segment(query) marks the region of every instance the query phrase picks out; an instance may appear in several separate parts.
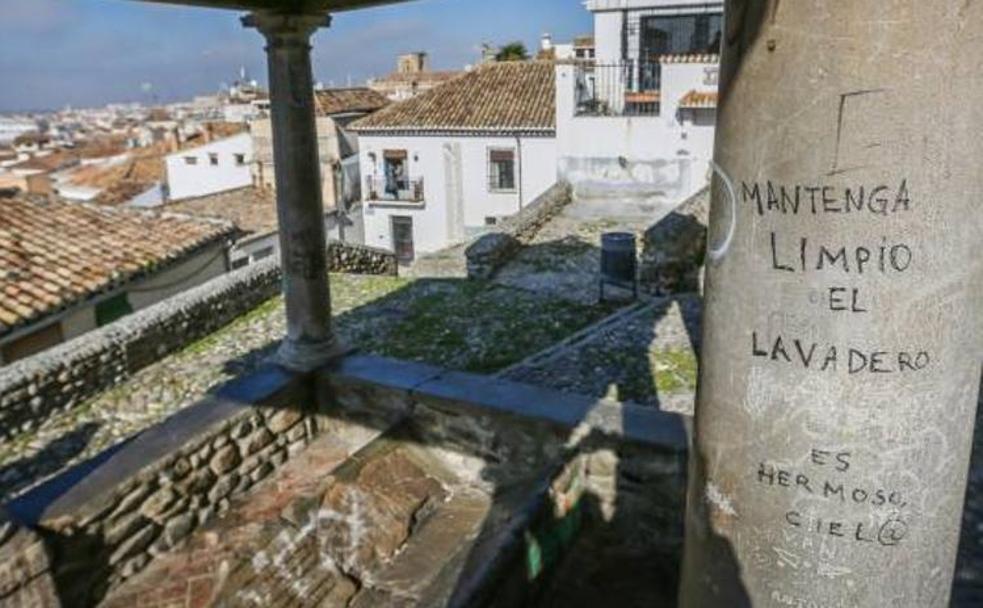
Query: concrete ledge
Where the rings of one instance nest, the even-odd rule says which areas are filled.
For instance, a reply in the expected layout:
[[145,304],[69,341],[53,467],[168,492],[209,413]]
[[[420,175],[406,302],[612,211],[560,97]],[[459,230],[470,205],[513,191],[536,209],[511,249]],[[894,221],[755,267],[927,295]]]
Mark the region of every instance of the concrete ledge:
[[319,379],[321,383],[350,383],[395,391],[403,396],[405,412],[411,412],[414,403],[428,403],[470,414],[509,418],[519,422],[544,422],[568,431],[593,432],[617,441],[634,442],[675,452],[684,452],[687,447],[687,434],[682,416],[640,406],[570,394],[489,376],[442,370],[437,367],[367,355],[356,355],[347,358],[331,369],[322,371],[328,377]]

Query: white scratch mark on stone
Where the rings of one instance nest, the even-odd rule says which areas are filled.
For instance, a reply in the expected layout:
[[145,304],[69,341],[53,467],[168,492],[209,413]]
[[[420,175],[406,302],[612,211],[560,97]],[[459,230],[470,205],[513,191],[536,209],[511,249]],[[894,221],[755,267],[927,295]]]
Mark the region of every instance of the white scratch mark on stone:
[[721,243],[717,247],[712,246],[708,247],[708,254],[712,261],[719,261],[724,257],[729,249],[734,237],[736,231],[737,215],[737,198],[735,189],[731,179],[717,163],[711,160],[709,164],[714,173],[718,176],[724,184],[726,189],[727,197],[730,203],[730,220],[726,235]]
[[705,495],[707,500],[716,508],[728,515],[736,517],[738,515],[733,505],[732,500],[728,497],[712,482],[708,482],[706,488]]

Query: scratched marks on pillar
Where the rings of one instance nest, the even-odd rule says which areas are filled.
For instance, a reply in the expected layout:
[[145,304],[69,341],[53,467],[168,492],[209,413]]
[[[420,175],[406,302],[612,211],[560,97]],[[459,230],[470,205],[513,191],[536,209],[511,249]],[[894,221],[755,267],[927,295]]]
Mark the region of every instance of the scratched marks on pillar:
[[326,276],[327,269],[326,256],[326,245],[320,231],[315,228],[306,228],[298,230],[291,231],[285,244],[286,253],[284,266],[286,275],[305,280],[314,280]]
[[[828,515],[829,509],[819,511],[793,507],[785,511],[782,524],[792,531],[810,535],[828,536],[833,539],[882,547],[895,547],[907,537],[908,526],[903,516],[909,501],[904,491],[876,480],[865,483],[853,481],[857,479],[868,479],[867,474],[856,475],[858,457],[850,450],[818,448],[814,447],[809,450],[809,455],[806,465],[798,468],[765,461],[758,463],[755,480],[759,487],[772,494],[786,494],[839,508],[836,515]],[[855,473],[847,475],[853,468]]]
[[[819,277],[826,282],[810,293],[809,302],[818,307],[817,313],[852,316],[891,312],[874,310],[864,286],[864,280],[871,277],[903,281],[919,268],[919,250],[895,234],[897,221],[917,207],[920,201],[912,195],[908,178],[902,177],[889,183],[785,183],[769,180],[740,182],[740,203],[752,214],[772,221],[772,227],[759,231],[759,248],[765,253],[757,258],[764,272]],[[921,344],[869,345],[825,341],[814,335],[787,334],[751,329],[748,338],[750,354],[756,359],[810,371],[876,374],[917,373],[929,368],[935,357]],[[819,215],[840,217],[853,223],[874,223],[862,238],[838,238],[834,235],[810,233],[793,227],[799,218]]]

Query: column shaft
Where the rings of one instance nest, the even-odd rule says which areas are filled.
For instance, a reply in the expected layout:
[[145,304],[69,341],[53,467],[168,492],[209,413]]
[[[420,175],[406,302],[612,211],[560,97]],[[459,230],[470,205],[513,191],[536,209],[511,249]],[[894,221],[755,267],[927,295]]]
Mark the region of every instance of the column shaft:
[[728,0],[715,160],[702,355],[688,501],[686,540],[680,605],[689,608],[730,608],[753,605],[868,608],[886,606],[946,607],[955,561],[980,380],[983,291],[983,212],[983,141],[978,132],[983,116],[979,58],[983,52],[983,5],[956,0],[858,2]]
[[338,349],[331,331],[330,306],[323,207],[309,38],[317,28],[330,22],[326,15],[288,15],[256,13],[244,18],[245,25],[256,27],[267,38],[267,47],[277,208],[287,322],[287,333],[277,357],[286,366],[299,369],[311,369],[324,363],[337,354]]

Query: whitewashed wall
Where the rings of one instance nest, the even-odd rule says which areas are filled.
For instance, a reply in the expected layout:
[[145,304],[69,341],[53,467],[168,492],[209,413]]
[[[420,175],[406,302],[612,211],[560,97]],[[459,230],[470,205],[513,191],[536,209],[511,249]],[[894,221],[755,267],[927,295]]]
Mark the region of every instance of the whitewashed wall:
[[[424,200],[419,202],[401,201],[363,201],[363,211],[366,245],[392,250],[391,221],[392,216],[407,216],[413,218],[414,246],[417,254],[439,250],[485,228],[485,218],[512,216],[556,182],[556,141],[554,137],[468,136],[364,135],[360,137],[361,177],[383,177],[383,150],[407,150],[408,178],[412,180],[422,177],[424,181]],[[488,191],[488,151],[492,148],[512,148],[516,150],[516,178],[521,187],[506,193]]]
[[[252,183],[251,168],[253,157],[253,147],[251,135],[246,132],[231,137],[215,141],[208,144],[174,153],[166,157],[167,176],[170,200],[175,200],[206,195],[247,186]],[[236,165],[235,154],[243,154],[246,161],[241,165]],[[218,165],[210,165],[209,154],[218,154]],[[197,163],[191,166],[185,161],[185,157],[197,157]]]
[[574,91],[575,65],[557,65],[557,123],[556,140],[559,175],[574,185],[575,197],[590,192],[602,197],[608,186],[630,196],[632,187],[640,195],[664,195],[676,198],[689,196],[705,185],[708,160],[712,158],[714,110],[678,112],[678,102],[689,90],[716,91],[716,85],[705,85],[705,70],[716,65],[704,63],[663,64],[662,101],[659,115],[643,116],[576,116]]

